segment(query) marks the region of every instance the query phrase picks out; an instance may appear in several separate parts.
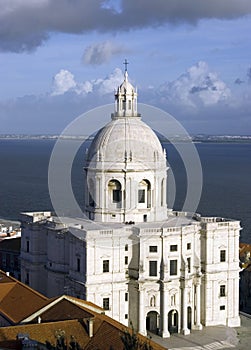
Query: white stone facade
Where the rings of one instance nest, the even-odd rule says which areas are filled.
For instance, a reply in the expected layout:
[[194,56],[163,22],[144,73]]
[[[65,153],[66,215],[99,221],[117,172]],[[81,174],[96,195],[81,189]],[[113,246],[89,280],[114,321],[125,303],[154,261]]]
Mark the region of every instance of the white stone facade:
[[192,329],[200,329],[204,326],[217,325],[239,326],[239,244],[240,222],[221,218],[206,218],[196,215],[168,210],[166,204],[166,188],[167,170],[165,153],[153,131],[143,123],[137,112],[137,92],[129,82],[125,71],[125,79],[115,94],[115,111],[110,122],[96,135],[86,157],[84,181],[85,193],[84,206],[87,219],[64,219],[62,224],[59,219],[48,212],[22,214],[22,236],[21,261],[22,281],[50,297],[62,294],[68,294],[91,301],[105,309],[107,314],[126,325],[132,322],[135,328],[144,334],[149,330],[167,338],[173,331],[189,334]]

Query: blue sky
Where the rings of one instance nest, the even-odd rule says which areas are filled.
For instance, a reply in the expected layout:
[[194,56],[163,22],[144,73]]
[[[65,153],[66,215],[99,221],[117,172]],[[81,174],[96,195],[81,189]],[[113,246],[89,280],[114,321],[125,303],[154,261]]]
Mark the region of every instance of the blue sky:
[[0,0],[0,133],[50,133],[59,133],[77,116],[91,108],[113,102],[113,92],[123,77],[123,62],[126,57],[129,62],[128,70],[131,82],[138,87],[139,102],[151,104],[171,113],[192,134],[200,133],[219,134],[251,134],[251,4],[250,0],[212,0],[208,1],[196,0],[108,0]]

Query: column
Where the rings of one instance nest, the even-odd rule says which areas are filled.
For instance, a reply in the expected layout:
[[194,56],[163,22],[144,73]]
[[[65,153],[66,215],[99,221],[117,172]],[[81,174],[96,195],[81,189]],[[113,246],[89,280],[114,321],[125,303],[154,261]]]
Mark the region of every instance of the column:
[[161,288],[162,288],[161,293],[161,312],[161,334],[163,338],[171,337],[170,336],[170,334],[168,330],[168,318],[167,302],[168,294],[166,288],[165,290],[165,285],[162,285]]
[[193,328],[197,330],[202,330],[202,327],[200,319],[201,314],[200,316],[201,310],[200,305],[201,299],[200,301],[201,288],[201,284],[202,283],[198,282],[197,283],[195,286],[195,296],[196,316],[196,320],[195,324]]
[[[190,334],[190,330],[187,327],[187,289],[185,285],[184,285],[183,290],[183,295],[182,316],[182,334],[186,335]],[[183,283],[185,284],[185,282]]]
[[139,285],[139,325],[138,330],[142,335],[146,335],[146,325],[145,312],[144,293],[144,289],[143,291],[142,286]]

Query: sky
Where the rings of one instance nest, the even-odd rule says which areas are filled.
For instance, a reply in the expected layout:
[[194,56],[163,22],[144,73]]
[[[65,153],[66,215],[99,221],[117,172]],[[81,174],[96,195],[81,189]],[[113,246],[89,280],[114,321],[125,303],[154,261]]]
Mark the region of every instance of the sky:
[[114,91],[123,79],[125,57],[129,62],[128,67],[129,79],[138,89],[138,101],[160,108],[168,112],[183,125],[189,134],[251,135],[251,0],[245,0],[55,0],[0,0],[0,134],[59,134],[79,115],[91,109],[114,101]]

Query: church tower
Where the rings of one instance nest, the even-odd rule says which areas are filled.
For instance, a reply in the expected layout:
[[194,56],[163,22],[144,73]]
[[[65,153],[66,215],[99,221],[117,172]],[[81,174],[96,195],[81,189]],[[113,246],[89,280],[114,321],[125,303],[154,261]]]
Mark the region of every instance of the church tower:
[[167,214],[166,197],[166,186],[167,174],[166,155],[156,134],[141,120],[141,116],[137,110],[137,91],[129,81],[126,67],[124,74],[124,80],[115,93],[115,109],[111,116],[111,121],[98,131],[86,155],[84,185],[85,189],[84,204],[85,213],[89,219],[100,222],[109,222],[132,223],[160,221],[166,219]]

